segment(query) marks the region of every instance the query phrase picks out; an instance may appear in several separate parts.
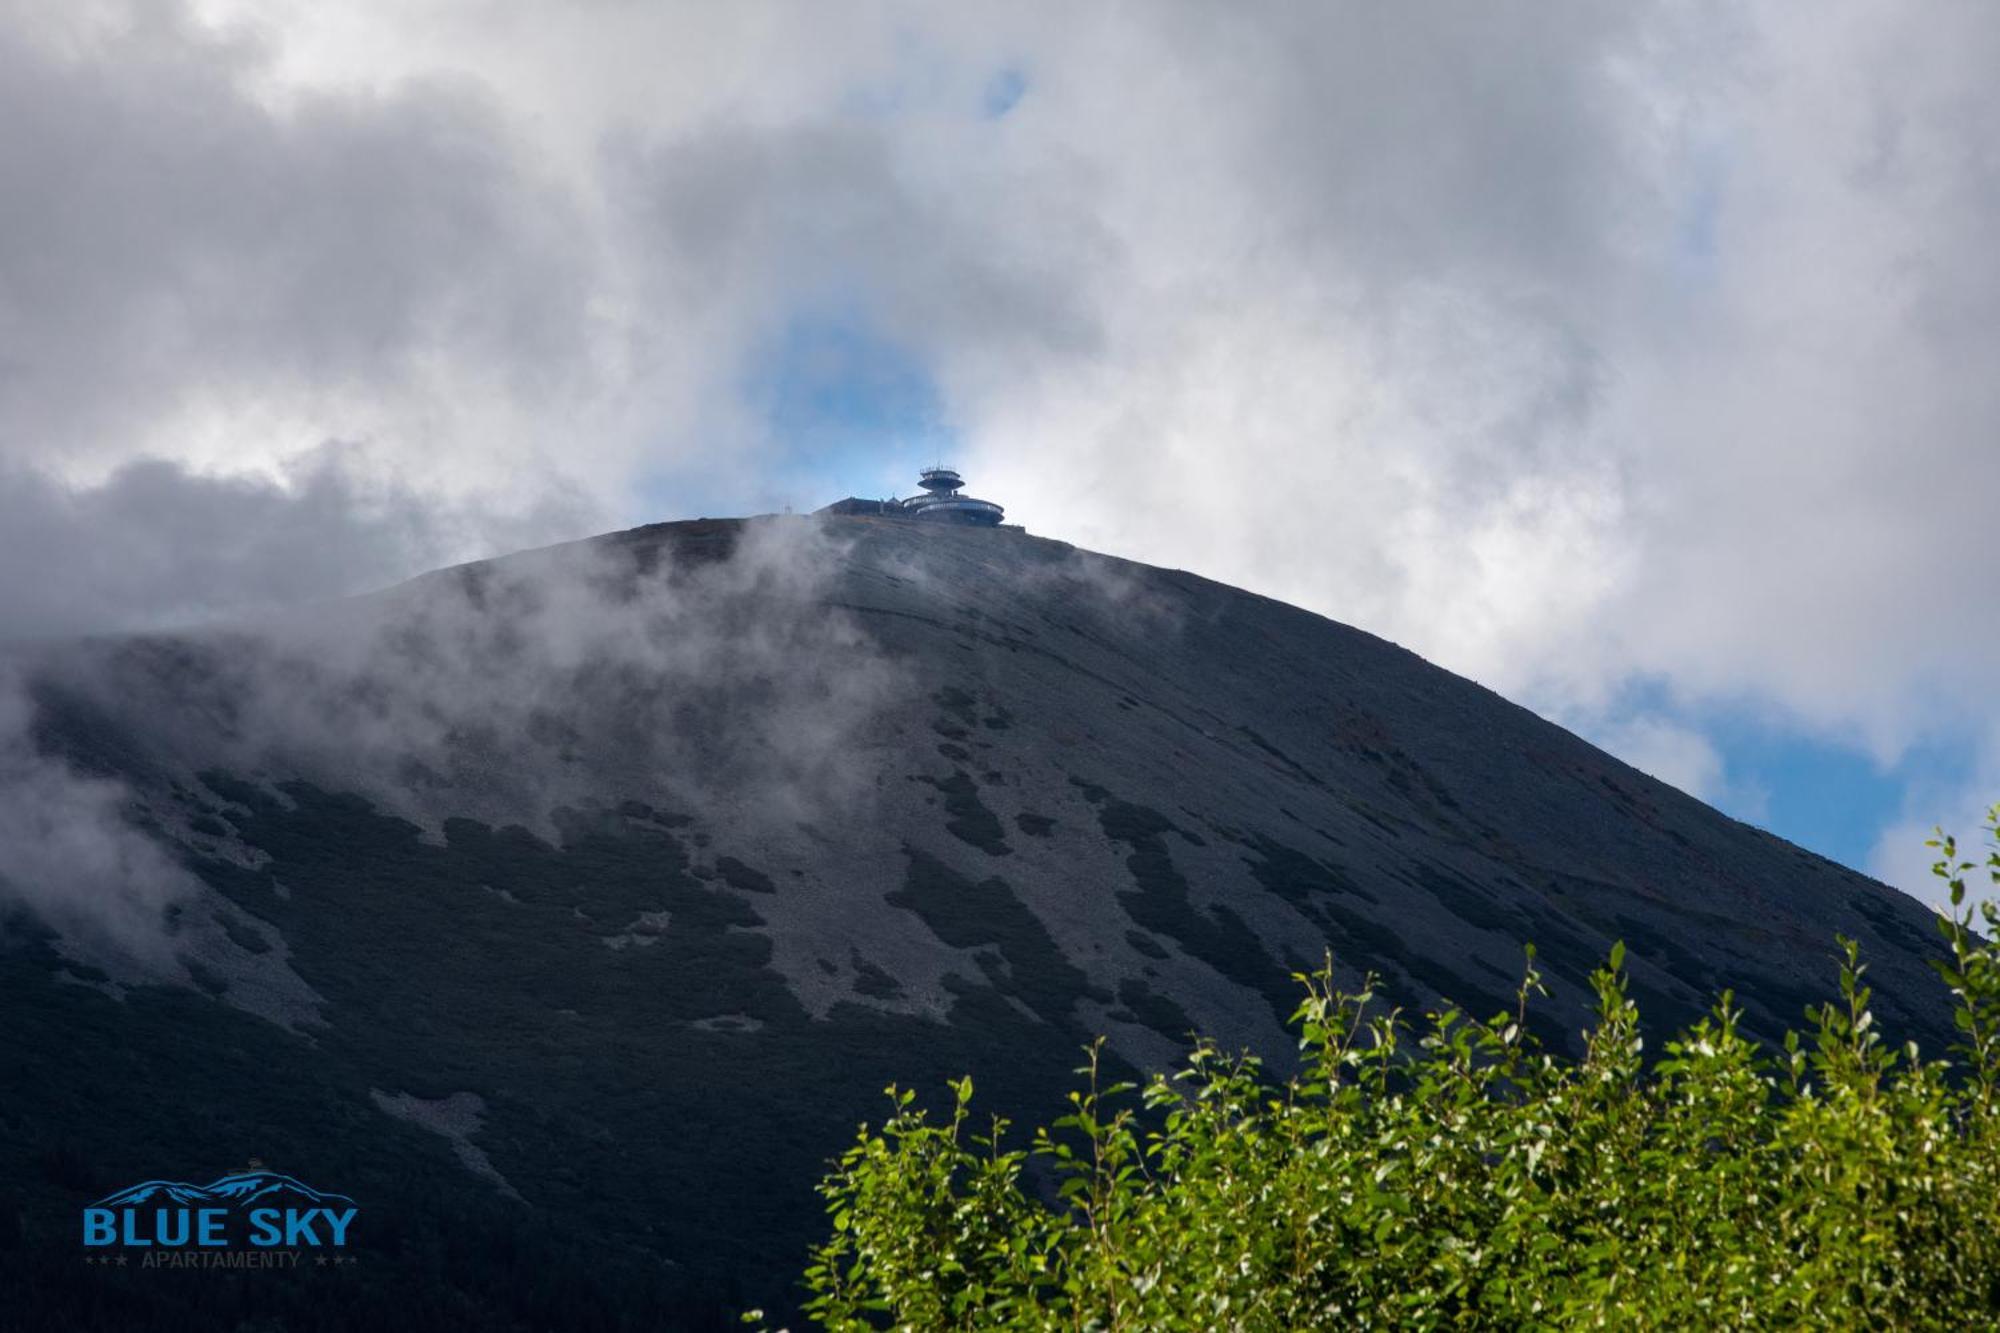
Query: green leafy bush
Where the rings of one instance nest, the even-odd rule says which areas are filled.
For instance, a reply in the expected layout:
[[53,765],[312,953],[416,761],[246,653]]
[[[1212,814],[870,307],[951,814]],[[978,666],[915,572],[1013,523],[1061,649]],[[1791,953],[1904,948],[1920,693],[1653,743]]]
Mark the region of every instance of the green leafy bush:
[[[1294,1015],[1306,1072],[1279,1085],[1252,1060],[1198,1044],[1181,1070],[1145,1085],[1099,1086],[1094,1048],[1068,1114],[1011,1148],[1003,1120],[975,1128],[970,1081],[956,1082],[950,1116],[935,1123],[901,1090],[882,1129],[864,1131],[822,1184],[833,1228],[806,1271],[806,1313],[829,1328],[1264,1329],[1407,1327],[1993,1327],[2000,1315],[2000,969],[1995,905],[1965,906],[1966,879],[1976,868],[1942,832],[1933,842],[1955,911],[1939,921],[1953,960],[1938,967],[1955,1000],[1960,1041],[1949,1062],[1886,1046],[1874,1026],[1856,947],[1846,940],[1841,999],[1821,1007],[1808,1034],[1770,1052],[1743,1036],[1729,996],[1649,1064],[1622,974],[1622,945],[1595,976],[1596,1022],[1580,1060],[1540,1050],[1523,1021],[1539,983],[1532,948],[1515,1010],[1480,1020],[1451,1008],[1428,1015],[1419,1037],[1368,992],[1341,993],[1328,970],[1300,979],[1306,996]],[[2000,850],[1982,864],[2000,885]],[[2000,805],[1987,825],[2000,846]]]

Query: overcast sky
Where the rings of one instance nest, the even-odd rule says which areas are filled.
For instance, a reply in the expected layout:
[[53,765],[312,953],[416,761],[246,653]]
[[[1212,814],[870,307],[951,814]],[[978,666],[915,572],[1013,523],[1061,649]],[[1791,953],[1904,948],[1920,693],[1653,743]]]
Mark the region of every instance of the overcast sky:
[[440,563],[634,523],[909,490],[915,469],[942,455],[1033,531],[1253,588],[1384,635],[1535,708],[1676,785],[1815,849],[1922,891],[1922,831],[1940,819],[1965,831],[2000,790],[2000,622],[1993,537],[2000,451],[2000,10],[1984,3],[1083,5],[753,4],[0,0],[0,635],[16,637],[183,621],[362,589]]

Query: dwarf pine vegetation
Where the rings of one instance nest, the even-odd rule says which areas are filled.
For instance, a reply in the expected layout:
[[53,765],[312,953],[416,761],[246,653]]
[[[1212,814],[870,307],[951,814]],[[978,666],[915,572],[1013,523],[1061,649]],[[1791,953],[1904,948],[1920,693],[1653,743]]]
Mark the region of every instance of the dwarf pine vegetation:
[[[941,1121],[894,1087],[888,1122],[863,1132],[822,1183],[832,1228],[805,1271],[806,1314],[830,1329],[1777,1328],[1978,1328],[2000,1320],[2000,911],[1967,905],[1967,879],[1982,870],[2000,886],[2000,849],[1974,864],[1941,832],[1932,842],[1954,911],[1938,920],[1951,956],[1936,966],[1954,1001],[1959,1040],[1946,1059],[1888,1045],[1876,1029],[1858,948],[1844,939],[1841,992],[1775,1049],[1746,1037],[1729,994],[1660,1052],[1644,1049],[1618,946],[1593,978],[1597,1017],[1579,1059],[1541,1049],[1524,1020],[1540,986],[1531,948],[1514,1010],[1482,1017],[1448,1007],[1410,1025],[1371,992],[1343,993],[1328,968],[1299,980],[1300,1075],[1279,1083],[1251,1059],[1197,1043],[1180,1071],[1143,1085],[1100,1081],[1093,1047],[1066,1115],[1024,1137],[975,1116],[971,1081],[961,1080]],[[2000,805],[1987,826],[2000,848]]]

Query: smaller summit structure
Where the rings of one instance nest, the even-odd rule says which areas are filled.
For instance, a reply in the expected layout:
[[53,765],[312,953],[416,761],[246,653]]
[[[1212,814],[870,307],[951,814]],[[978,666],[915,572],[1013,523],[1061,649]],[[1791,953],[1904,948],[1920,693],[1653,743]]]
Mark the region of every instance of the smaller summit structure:
[[823,507],[817,513],[847,515],[875,515],[927,522],[987,527],[1000,526],[1004,517],[1004,508],[996,503],[962,494],[963,480],[955,469],[938,466],[921,471],[919,484],[923,494],[906,499],[870,500],[851,496]]

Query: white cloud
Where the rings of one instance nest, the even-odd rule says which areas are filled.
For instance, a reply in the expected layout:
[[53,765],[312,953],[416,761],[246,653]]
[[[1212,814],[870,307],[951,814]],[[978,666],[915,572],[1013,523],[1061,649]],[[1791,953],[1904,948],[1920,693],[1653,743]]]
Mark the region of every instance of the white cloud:
[[1656,717],[1642,716],[1615,723],[1597,732],[1593,739],[1642,771],[1700,799],[1716,803],[1726,795],[1724,763],[1713,745],[1697,731]]
[[[1906,796],[1903,814],[1880,833],[1865,868],[1872,874],[1911,893],[1941,911],[1949,909],[1947,883],[1930,872],[1939,852],[1924,845],[1938,829],[1958,839],[1960,859],[1983,863],[1988,853],[1997,849],[1986,826],[1990,812],[2000,795],[2000,744],[1989,738],[1980,749],[1980,764],[1967,779],[1956,782],[1925,780],[1914,784]],[[1967,878],[1968,897],[1973,900],[2000,899],[2000,886],[1993,885],[1983,865]]]
[[[1749,698],[1802,733],[1862,738],[1884,762],[1952,727],[2000,737],[2000,632],[1989,618],[1991,505],[2000,492],[2000,258],[1989,232],[2000,205],[2000,18],[1988,7],[1585,5],[1082,8],[507,6],[474,0],[334,5],[206,0],[191,18],[117,4],[0,11],[0,165],[32,198],[0,248],[0,460],[96,482],[135,457],[160,454],[204,475],[262,470],[320,438],[366,440],[383,484],[443,506],[483,489],[522,509],[560,475],[615,512],[642,476],[747,488],[772,442],[739,398],[749,356],[799,308],[840,304],[932,366],[975,485],[1038,530],[1251,587],[1373,629],[1558,716],[1610,717],[1620,684],[1641,673],[1686,699]],[[1707,792],[1728,789],[1700,737],[1614,717],[1603,734]],[[982,99],[999,71],[1017,71],[1026,92],[999,120]]]

